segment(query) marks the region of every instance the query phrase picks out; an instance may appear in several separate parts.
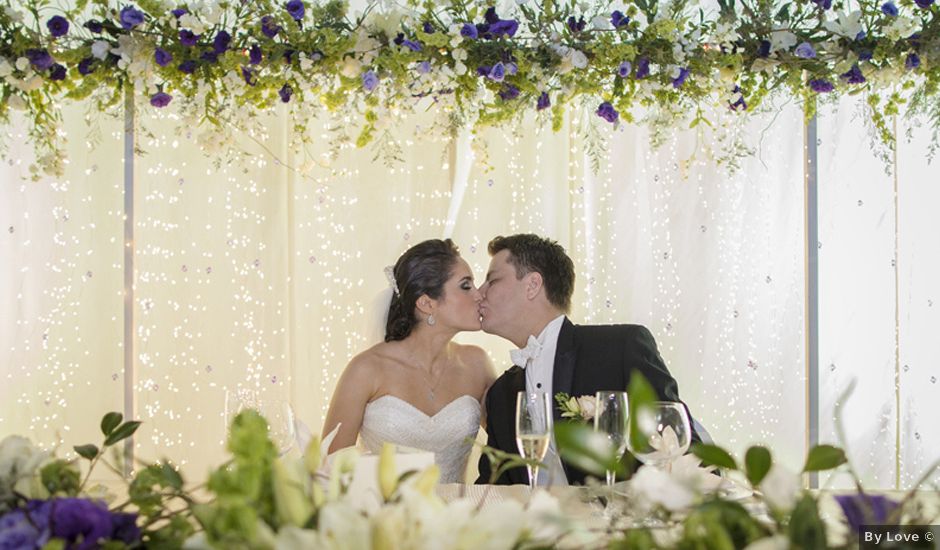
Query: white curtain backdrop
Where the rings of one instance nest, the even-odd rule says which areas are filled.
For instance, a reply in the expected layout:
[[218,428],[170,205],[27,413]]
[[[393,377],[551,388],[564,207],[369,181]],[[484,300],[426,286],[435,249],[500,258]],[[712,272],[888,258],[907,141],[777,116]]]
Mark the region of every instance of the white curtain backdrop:
[[[382,270],[409,246],[426,238],[454,237],[480,282],[489,261],[485,245],[495,235],[532,231],[559,240],[578,266],[573,320],[584,323],[638,322],[649,326],[692,411],[718,442],[739,453],[749,444],[765,442],[790,467],[800,468],[808,435],[805,327],[804,172],[803,116],[798,106],[784,105],[741,122],[728,113],[713,113],[716,126],[733,128],[754,151],[732,175],[714,159],[718,138],[705,128],[672,131],[660,149],[652,149],[648,130],[627,124],[613,131],[589,111],[575,114],[557,134],[533,123],[452,140],[429,137],[434,112],[409,117],[388,132],[400,160],[387,165],[379,157],[390,149],[344,147],[331,158],[331,121],[311,130],[312,143],[301,156],[288,145],[289,114],[270,113],[264,134],[237,138],[248,154],[238,161],[201,153],[202,134],[173,115],[143,108],[135,177],[134,415],[145,422],[136,441],[139,458],[170,458],[197,477],[222,460],[227,392],[252,388],[272,400],[290,401],[300,419],[318,432],[338,375],[352,356],[367,345],[371,303],[386,284]],[[885,176],[848,106],[820,116],[820,335],[821,439],[834,443],[832,404],[853,377],[859,385],[846,408],[850,451],[864,480],[882,489],[908,484],[940,450],[927,422],[938,413],[936,377],[937,334],[937,226],[929,206],[936,203],[936,171],[924,161],[925,129],[898,147],[898,218],[894,218],[895,176]],[[0,434],[24,433],[47,445],[93,442],[102,413],[123,407],[123,199],[121,122],[102,118],[92,146],[80,107],[66,108],[70,163],[63,179],[23,182],[32,151],[15,135],[0,167]],[[458,337],[486,347],[500,370],[509,366],[506,343],[480,332]],[[594,134],[609,135],[609,145],[599,151]]]

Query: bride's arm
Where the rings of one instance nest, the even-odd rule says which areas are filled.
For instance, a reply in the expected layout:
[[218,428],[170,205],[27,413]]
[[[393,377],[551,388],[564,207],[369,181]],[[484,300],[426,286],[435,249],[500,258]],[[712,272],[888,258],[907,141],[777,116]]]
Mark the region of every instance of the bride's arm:
[[356,444],[365,408],[377,387],[377,378],[374,374],[369,361],[357,355],[347,366],[339,380],[330,403],[322,434],[324,436],[328,434],[340,423],[340,428],[329,449],[330,453],[343,448],[352,446]]

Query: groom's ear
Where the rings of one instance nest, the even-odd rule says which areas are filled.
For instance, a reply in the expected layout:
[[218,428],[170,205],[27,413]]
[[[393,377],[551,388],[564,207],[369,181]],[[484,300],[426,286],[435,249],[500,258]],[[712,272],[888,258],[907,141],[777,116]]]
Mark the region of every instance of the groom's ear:
[[542,289],[543,285],[543,278],[541,273],[537,272],[531,272],[526,275],[525,289],[526,293],[526,298],[530,300],[536,297]]

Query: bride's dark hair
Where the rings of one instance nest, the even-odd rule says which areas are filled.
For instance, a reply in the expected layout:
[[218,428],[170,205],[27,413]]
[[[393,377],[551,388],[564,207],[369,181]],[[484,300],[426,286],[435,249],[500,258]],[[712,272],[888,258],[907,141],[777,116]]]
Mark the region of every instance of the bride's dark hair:
[[398,260],[393,269],[396,286],[391,302],[387,319],[385,342],[406,339],[418,322],[415,312],[417,299],[426,294],[433,299],[438,299],[443,295],[444,285],[449,278],[459,257],[459,250],[451,240],[430,239],[417,244],[408,249]]

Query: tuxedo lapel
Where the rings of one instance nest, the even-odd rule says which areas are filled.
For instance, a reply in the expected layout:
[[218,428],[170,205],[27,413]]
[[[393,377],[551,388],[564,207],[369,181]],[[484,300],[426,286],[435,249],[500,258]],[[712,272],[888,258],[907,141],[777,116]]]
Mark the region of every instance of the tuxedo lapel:
[[506,413],[502,416],[505,420],[508,432],[511,436],[506,444],[511,444],[513,448],[503,449],[512,453],[515,446],[515,420],[517,396],[518,392],[526,390],[525,383],[525,370],[517,366],[513,366],[505,374],[506,379],[505,392],[503,396],[503,409]]
[[[552,390],[556,395],[560,392],[571,394],[576,360],[575,327],[566,316],[560,330],[557,342],[552,381]],[[562,420],[560,408],[554,400],[554,396],[550,396],[554,405],[554,419],[556,423]]]

